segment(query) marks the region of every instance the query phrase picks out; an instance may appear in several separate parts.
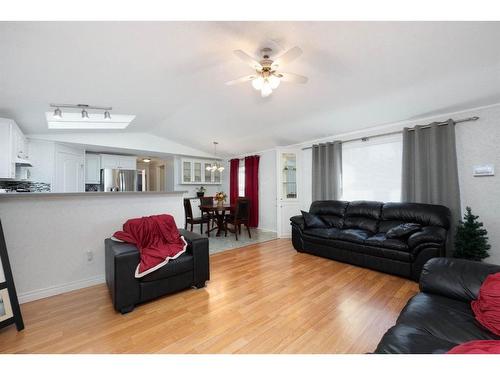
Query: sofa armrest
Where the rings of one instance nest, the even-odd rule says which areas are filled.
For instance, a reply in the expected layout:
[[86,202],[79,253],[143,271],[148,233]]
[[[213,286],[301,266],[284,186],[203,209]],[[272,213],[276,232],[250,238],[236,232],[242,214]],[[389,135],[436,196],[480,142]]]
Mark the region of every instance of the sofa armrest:
[[113,304],[116,310],[123,312],[129,312],[140,299],[140,289],[138,280],[135,277],[135,271],[140,261],[140,255],[138,250],[135,245],[114,241],[109,238],[105,240],[105,263],[106,281],[112,297]]
[[298,227],[302,230],[304,230],[304,220],[302,215],[297,215],[292,217],[291,216],[290,220],[292,224],[292,225],[296,225]]
[[410,236],[407,241],[408,245],[413,252],[418,251],[418,249],[422,247],[422,245],[428,245],[434,247],[441,247],[445,245],[447,236],[447,232],[444,228],[437,226],[427,226],[422,228],[422,230],[415,233]]
[[209,243],[208,238],[192,232],[183,229],[179,229],[179,232],[184,238],[188,244],[187,251],[188,253],[193,255],[194,263],[194,285],[197,287],[203,287],[206,281],[210,279],[209,258]]
[[500,272],[500,266],[491,264],[461,259],[447,258],[431,258],[424,266],[420,278],[420,290],[423,292],[442,295],[451,298],[468,302],[477,298],[479,290],[481,285],[489,274]]

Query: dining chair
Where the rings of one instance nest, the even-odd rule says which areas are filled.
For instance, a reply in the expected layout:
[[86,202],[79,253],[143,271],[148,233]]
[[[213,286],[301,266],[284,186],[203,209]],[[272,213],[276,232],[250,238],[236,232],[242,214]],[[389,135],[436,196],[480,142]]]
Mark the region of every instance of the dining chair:
[[206,214],[202,213],[199,207],[201,203],[200,198],[184,198],[185,223],[184,229],[188,230],[187,229],[188,224],[190,224],[190,231],[193,231],[193,225],[200,224],[200,233],[203,234],[203,224],[207,222],[207,227],[209,228],[211,218]]
[[[237,241],[238,239],[238,234],[241,234],[241,224],[245,225],[248,232],[249,238],[251,238],[251,233],[249,227],[250,202],[249,198],[243,197],[239,197],[236,202],[236,206],[234,212],[226,215],[224,223],[225,237],[228,231],[235,234]],[[228,224],[232,224],[233,228],[228,228]]]
[[[201,197],[200,200],[202,205],[210,205],[214,204],[214,197],[210,196],[212,197]],[[216,217],[214,213],[213,212],[210,212],[206,213],[210,218],[212,224],[212,228],[214,228],[216,225]]]

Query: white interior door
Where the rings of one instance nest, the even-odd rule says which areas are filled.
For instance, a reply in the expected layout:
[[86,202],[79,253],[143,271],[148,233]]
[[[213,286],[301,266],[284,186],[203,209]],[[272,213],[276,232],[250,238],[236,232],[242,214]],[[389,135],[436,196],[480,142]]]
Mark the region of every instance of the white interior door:
[[61,150],[57,150],[56,155],[56,192],[84,192],[84,154],[78,151],[74,152],[70,150],[63,149]]
[[301,201],[300,200],[301,196],[300,171],[301,163],[300,150],[296,149],[278,149],[277,154],[277,229],[278,237],[282,238],[291,237],[290,217],[300,214]]

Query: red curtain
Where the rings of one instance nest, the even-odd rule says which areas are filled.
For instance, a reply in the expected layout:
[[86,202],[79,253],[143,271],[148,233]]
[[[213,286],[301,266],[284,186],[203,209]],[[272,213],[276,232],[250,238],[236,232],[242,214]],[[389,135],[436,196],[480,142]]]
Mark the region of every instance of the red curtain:
[[250,199],[250,214],[249,227],[257,227],[258,225],[259,212],[258,191],[258,182],[259,156],[249,156],[245,158],[245,196]]
[[229,193],[230,199],[230,203],[233,204],[237,201],[239,187],[238,184],[239,163],[239,159],[231,159],[230,162],[230,195]]

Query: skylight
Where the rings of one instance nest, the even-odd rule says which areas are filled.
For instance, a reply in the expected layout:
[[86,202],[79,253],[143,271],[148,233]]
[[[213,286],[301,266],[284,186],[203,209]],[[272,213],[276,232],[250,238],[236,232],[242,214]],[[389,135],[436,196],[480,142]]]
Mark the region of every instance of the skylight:
[[130,123],[135,119],[135,115],[122,115],[113,113],[111,117],[104,118],[102,113],[88,113],[88,117],[82,117],[81,112],[63,112],[61,117],[55,116],[53,112],[45,112],[47,122],[49,129],[92,129],[96,130],[123,129],[127,128]]

